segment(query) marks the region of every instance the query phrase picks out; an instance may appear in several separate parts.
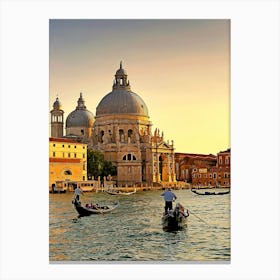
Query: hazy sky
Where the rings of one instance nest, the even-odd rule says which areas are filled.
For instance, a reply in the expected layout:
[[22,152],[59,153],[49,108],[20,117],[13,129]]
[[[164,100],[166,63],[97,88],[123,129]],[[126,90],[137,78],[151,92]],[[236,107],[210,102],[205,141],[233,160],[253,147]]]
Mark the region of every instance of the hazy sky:
[[97,105],[106,94],[112,91],[113,79],[122,59],[123,67],[127,72],[132,91],[141,96],[148,108],[153,131],[157,128],[164,132],[165,140],[174,140],[175,152],[215,154],[230,147],[230,20],[50,20],[50,110],[57,95],[61,101],[65,115],[65,121],[68,114],[76,108],[80,90],[85,98],[87,108],[95,115]]

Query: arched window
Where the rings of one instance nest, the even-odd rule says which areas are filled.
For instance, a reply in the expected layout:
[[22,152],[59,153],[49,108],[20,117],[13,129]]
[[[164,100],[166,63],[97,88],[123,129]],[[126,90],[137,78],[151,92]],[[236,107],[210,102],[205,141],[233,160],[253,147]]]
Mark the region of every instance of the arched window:
[[64,173],[66,175],[72,175],[72,172],[69,170],[65,170]]
[[133,133],[133,131],[134,130],[130,129],[128,131],[128,137],[131,137]]
[[128,155],[124,155],[122,159],[123,160],[127,160],[129,161],[134,160],[132,161],[136,160],[136,157],[135,156],[131,154],[126,154]]
[[121,129],[119,131],[119,138],[122,143],[124,140],[124,131],[125,130]]
[[99,140],[102,144],[103,142],[103,140],[104,132],[105,131],[101,130],[100,134],[100,138]]

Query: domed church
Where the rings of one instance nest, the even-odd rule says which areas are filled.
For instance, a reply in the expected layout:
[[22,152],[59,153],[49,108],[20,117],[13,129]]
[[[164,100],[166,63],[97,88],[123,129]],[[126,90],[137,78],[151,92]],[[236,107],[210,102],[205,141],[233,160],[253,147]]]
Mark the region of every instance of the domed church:
[[136,183],[146,182],[150,185],[154,182],[175,182],[175,175],[174,152],[173,144],[166,143],[163,138],[163,133],[160,137],[158,128],[152,136],[151,127],[152,125],[149,119],[148,109],[144,101],[139,95],[132,91],[128,78],[127,72],[122,67],[122,63],[120,63],[120,67],[116,72],[114,81],[112,91],[103,97],[96,109],[96,113],[93,132],[93,144],[95,149],[102,151],[106,160],[112,161],[117,167],[117,177],[118,185],[130,185]]
[[[85,102],[81,94],[75,111],[71,112],[66,119],[66,137],[82,137],[82,141],[97,150],[101,151],[104,155],[105,160],[111,161],[117,168],[117,186],[131,185],[139,183],[146,183],[151,186],[154,183],[172,183],[176,182],[174,153],[174,147],[173,142],[165,141],[162,133],[157,128],[153,134],[151,130],[152,124],[149,118],[148,108],[142,98],[136,93],[132,91],[128,78],[127,72],[123,69],[121,61],[120,67],[116,72],[111,92],[105,95],[99,103],[96,109],[95,119],[90,111],[86,110]],[[52,110],[52,117],[56,111]],[[55,128],[50,131],[54,132]]]

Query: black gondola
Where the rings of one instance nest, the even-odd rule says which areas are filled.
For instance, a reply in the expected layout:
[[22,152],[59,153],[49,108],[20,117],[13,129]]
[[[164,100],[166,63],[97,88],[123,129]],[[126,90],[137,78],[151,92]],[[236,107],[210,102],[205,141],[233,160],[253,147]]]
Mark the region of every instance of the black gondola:
[[189,216],[189,212],[184,212],[184,207],[179,203],[177,203],[175,208],[169,211],[163,215],[162,220],[162,226],[164,231],[176,231],[185,229],[187,226],[187,217]]
[[78,213],[80,217],[83,216],[87,216],[95,214],[102,214],[111,212],[119,206],[119,203],[117,202],[113,205],[95,205],[95,207],[93,208],[91,208],[83,206],[82,205],[80,201],[75,200],[71,202],[74,204],[75,208]]
[[229,194],[230,192],[230,190],[221,192],[217,191],[213,190],[215,191],[209,191],[203,190],[205,191],[200,192],[196,189],[191,189],[192,192],[198,195],[222,195]]

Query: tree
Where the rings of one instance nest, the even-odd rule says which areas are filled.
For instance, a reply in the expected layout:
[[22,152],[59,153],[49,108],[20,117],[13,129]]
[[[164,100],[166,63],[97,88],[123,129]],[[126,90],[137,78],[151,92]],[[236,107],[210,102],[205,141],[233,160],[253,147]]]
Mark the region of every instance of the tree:
[[103,167],[102,177],[105,176],[107,177],[109,175],[113,176],[117,174],[117,171],[116,166],[113,165],[111,161],[106,161],[105,159]]
[[88,177],[92,177],[92,179],[97,179],[99,175],[102,179],[105,176],[111,175],[113,176],[117,174],[117,171],[115,166],[113,166],[112,162],[104,160],[104,158],[103,154],[99,151],[91,149],[87,149],[87,169]]

